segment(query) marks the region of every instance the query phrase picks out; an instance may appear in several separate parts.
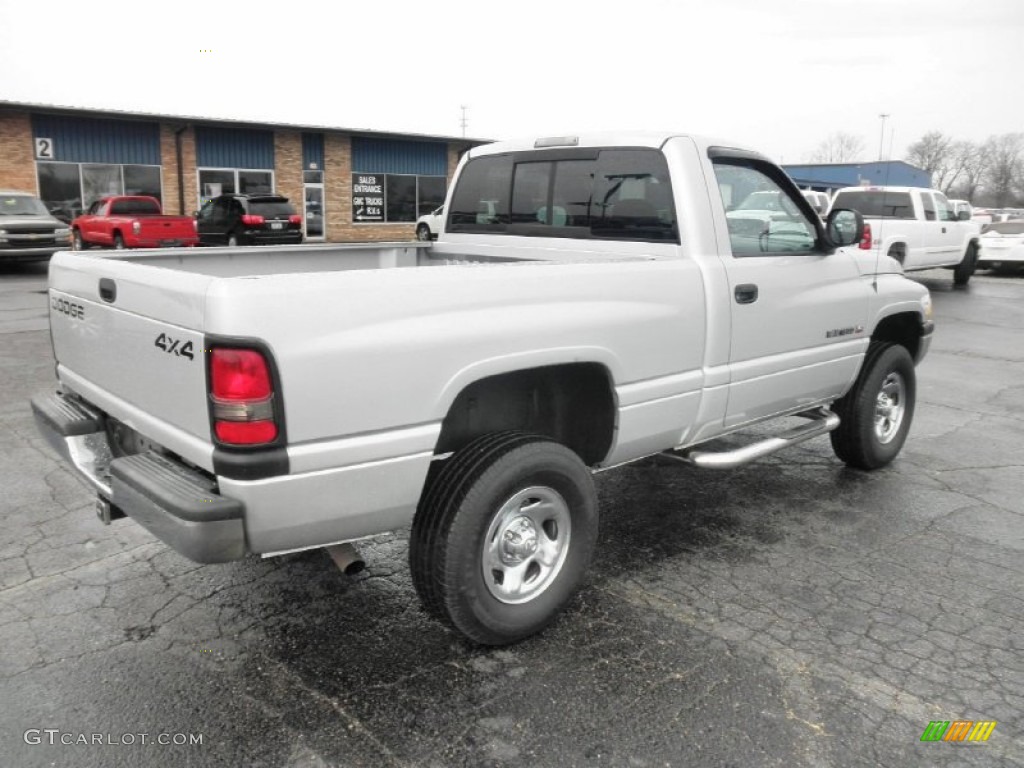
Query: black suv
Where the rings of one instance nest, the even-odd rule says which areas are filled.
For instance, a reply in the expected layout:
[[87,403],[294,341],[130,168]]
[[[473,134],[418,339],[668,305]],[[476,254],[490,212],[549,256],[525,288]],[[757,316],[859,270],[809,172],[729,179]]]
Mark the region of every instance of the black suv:
[[212,199],[196,214],[199,237],[202,245],[297,244],[303,241],[302,220],[286,197],[270,194],[253,195],[225,194]]

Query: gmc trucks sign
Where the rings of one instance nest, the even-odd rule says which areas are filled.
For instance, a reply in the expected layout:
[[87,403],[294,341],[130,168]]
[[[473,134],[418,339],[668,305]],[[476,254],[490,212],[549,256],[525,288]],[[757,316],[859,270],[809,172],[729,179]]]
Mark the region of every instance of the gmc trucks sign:
[[385,183],[383,174],[352,174],[352,222],[384,222]]

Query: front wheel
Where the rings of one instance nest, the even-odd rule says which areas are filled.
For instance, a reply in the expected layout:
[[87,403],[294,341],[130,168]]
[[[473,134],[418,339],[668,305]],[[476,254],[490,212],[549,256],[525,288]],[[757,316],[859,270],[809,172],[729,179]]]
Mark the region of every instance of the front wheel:
[[901,450],[908,434],[913,415],[916,398],[916,383],[914,363],[906,347],[892,343],[872,342],[856,382],[850,391],[832,406],[841,420],[840,426],[830,434],[833,450],[840,459],[850,466],[868,470],[880,468],[891,462]]
[[970,243],[960,264],[954,268],[954,273],[953,280],[955,286],[965,286],[968,282],[976,270],[978,255],[977,247],[974,243]]
[[80,230],[74,229],[72,235],[72,249],[75,251],[83,251],[88,247],[83,238]]
[[577,589],[595,548],[597,532],[597,501],[590,472],[576,454],[564,446],[538,436],[509,432],[485,435],[456,453],[430,478],[413,522],[410,544],[410,563],[414,585],[425,608],[473,641],[489,645],[507,644],[534,634],[552,622]]
[[416,234],[417,240],[422,241],[429,241],[432,239],[429,227],[425,224],[421,224],[417,226]]

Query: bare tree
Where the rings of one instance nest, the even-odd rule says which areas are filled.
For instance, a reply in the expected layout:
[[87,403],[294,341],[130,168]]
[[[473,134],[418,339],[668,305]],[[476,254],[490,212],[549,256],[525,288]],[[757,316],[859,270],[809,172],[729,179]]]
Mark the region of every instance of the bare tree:
[[972,201],[977,194],[988,167],[988,161],[991,150],[987,143],[976,143],[969,141],[957,141],[954,148],[960,170],[956,178],[956,182],[947,193],[955,192],[956,197]]
[[820,143],[810,157],[810,163],[840,163],[855,162],[860,159],[865,148],[864,139],[859,136],[843,132],[837,132],[830,135]]
[[962,171],[954,139],[938,131],[931,131],[909,147],[905,161],[926,171],[931,175],[932,186],[946,192],[955,182]]
[[1013,201],[1016,191],[1024,188],[1024,133],[1011,133],[992,137],[985,143],[988,150],[988,171],[985,177],[985,189],[990,193],[996,207],[1003,207]]

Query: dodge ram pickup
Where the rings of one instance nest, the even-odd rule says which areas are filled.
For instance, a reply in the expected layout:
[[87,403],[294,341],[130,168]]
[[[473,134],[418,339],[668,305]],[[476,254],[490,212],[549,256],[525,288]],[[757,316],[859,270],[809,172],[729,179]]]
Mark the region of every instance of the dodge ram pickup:
[[[690,135],[641,133],[547,138],[475,147],[462,159],[445,206],[446,221],[436,242],[149,251],[96,258],[88,253],[60,252],[52,261],[49,290],[51,331],[59,385],[32,400],[41,431],[97,494],[103,522],[127,515],[195,562],[220,562],[319,547],[335,550],[361,538],[411,525],[409,559],[413,583],[425,609],[476,643],[507,644],[545,628],[572,596],[596,547],[598,508],[592,474],[659,453],[698,468],[727,469],[825,433],[841,462],[870,471],[894,460],[907,437],[915,407],[915,363],[927,353],[933,328],[930,296],[890,259],[873,262],[858,257],[864,222],[856,211],[834,209],[824,223],[782,169],[755,151]],[[761,191],[787,198],[769,227],[753,229],[726,216],[727,203]],[[743,430],[717,449],[707,442]]]
[[74,250],[84,250],[93,245],[109,246],[116,249],[191,246],[198,244],[199,240],[195,219],[188,216],[163,215],[158,199],[147,196],[117,196],[102,198],[94,202],[85,213],[75,218],[71,225]]
[[833,199],[832,207],[855,209],[863,215],[871,236],[864,247],[872,252],[870,258],[890,257],[899,262],[905,272],[945,267],[953,270],[954,285],[965,286],[977,267],[980,227],[967,211],[956,213],[944,194],[937,190],[907,187],[850,187],[839,190]]

